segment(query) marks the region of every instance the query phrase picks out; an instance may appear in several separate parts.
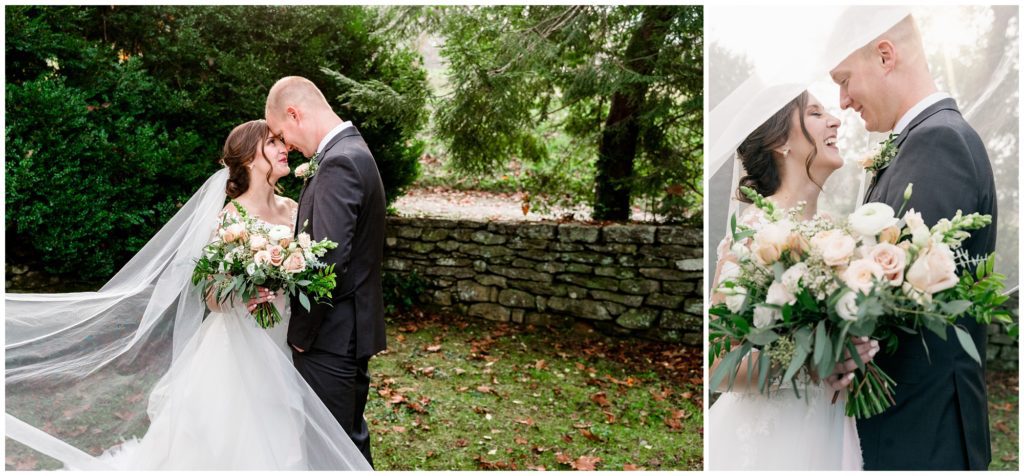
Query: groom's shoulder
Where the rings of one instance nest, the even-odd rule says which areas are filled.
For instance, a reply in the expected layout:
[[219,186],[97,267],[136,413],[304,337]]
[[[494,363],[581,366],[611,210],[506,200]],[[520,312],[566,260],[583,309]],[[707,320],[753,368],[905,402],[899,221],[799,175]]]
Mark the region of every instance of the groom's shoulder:
[[916,127],[917,134],[911,134],[907,139],[912,139],[916,135],[921,139],[926,139],[940,135],[954,134],[970,140],[980,140],[980,136],[957,109],[949,108],[951,109],[942,109],[929,116]]

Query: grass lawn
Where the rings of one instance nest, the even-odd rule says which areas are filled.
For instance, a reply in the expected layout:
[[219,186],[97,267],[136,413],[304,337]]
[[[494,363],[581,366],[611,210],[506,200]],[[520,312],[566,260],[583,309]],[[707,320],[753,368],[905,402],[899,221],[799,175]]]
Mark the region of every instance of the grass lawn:
[[378,470],[465,470],[488,469],[513,470],[545,469],[550,470],[595,469],[701,470],[703,421],[700,349],[641,341],[608,338],[580,326],[564,330],[518,326],[453,316],[435,316],[415,311],[389,321],[389,351],[371,360],[372,387],[366,415],[372,433],[375,465]]
[[1017,371],[1005,371],[1001,372],[991,371],[987,375],[989,398],[989,417],[992,448],[992,461],[988,470],[1009,471],[1017,471],[1019,467],[1019,380]]

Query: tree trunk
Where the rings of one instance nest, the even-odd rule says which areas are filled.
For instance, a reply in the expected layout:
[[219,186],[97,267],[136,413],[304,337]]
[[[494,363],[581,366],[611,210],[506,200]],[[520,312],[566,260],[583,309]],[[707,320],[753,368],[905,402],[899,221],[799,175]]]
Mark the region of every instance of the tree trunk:
[[[642,112],[648,88],[647,82],[637,82],[626,86],[612,96],[609,114],[605,122],[598,153],[594,214],[595,219],[623,221],[630,219],[630,201],[634,162],[640,130],[636,117]],[[644,8],[641,22],[631,37],[623,59],[624,66],[639,75],[646,76],[653,72],[658,53],[665,40],[669,23],[673,18],[678,7],[666,6],[649,6]]]

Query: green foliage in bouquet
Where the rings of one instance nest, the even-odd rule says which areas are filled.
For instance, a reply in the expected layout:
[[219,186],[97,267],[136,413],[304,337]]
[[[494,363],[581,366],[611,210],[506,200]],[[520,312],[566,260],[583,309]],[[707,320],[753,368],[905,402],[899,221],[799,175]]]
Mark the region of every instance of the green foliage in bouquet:
[[[966,315],[984,324],[995,322],[1012,326],[1012,316],[1000,306],[1008,299],[1002,293],[1004,276],[994,272],[994,255],[973,261],[962,252],[955,262],[962,270],[977,265],[975,273],[962,273],[955,283],[931,294],[917,289],[901,276],[902,285],[890,285],[876,275],[867,289],[856,289],[823,260],[823,254],[805,249],[792,249],[787,246],[770,265],[748,256],[740,260],[740,273],[718,285],[717,291],[727,296],[727,301],[711,307],[709,362],[717,365],[709,383],[714,390],[725,382],[731,388],[742,364],[747,362],[748,387],[755,383],[761,393],[769,393],[777,385],[790,382],[799,396],[800,382],[807,386],[813,378],[829,376],[847,351],[859,367],[852,382],[846,408],[847,415],[863,418],[879,414],[894,403],[895,382],[872,362],[861,362],[850,337],[868,337],[880,341],[887,352],[893,352],[907,334],[920,336],[926,352],[923,329],[945,340],[950,326],[964,351],[981,365],[981,357],[970,335],[956,320]],[[958,248],[970,231],[990,224],[991,217],[975,214],[964,216],[958,212],[952,220],[943,219],[929,230],[918,220],[902,230],[888,224],[888,236],[907,253],[899,275],[909,274],[916,259],[938,248],[949,266],[954,266],[953,254],[945,247]],[[851,251],[858,242],[851,237],[861,236],[865,246],[874,246],[884,229],[872,237],[853,232],[854,224],[840,226],[817,219],[795,225],[792,231],[809,240],[819,232],[835,230],[848,238]],[[799,222],[800,210],[780,210],[751,189],[740,189],[773,224],[788,219],[790,224]],[[737,224],[735,215],[729,225],[734,244],[757,236],[758,231]],[[785,305],[769,304],[770,284],[783,287],[794,295]],[[880,223],[897,223],[891,208]],[[789,274],[801,266],[800,273]],[[909,201],[909,187],[904,199]],[[800,289],[792,290],[795,281]]]

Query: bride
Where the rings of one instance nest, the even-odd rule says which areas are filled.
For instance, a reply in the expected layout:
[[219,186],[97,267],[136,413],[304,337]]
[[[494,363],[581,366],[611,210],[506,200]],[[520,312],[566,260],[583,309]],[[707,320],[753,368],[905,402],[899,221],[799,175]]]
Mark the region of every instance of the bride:
[[[99,291],[92,293],[42,294],[9,294],[5,297],[7,416],[7,436],[41,454],[71,469],[280,470],[330,469],[367,470],[372,469],[338,423],[293,366],[285,339],[288,322],[288,299],[265,290],[249,302],[204,300],[190,282],[192,268],[206,243],[214,236],[221,214],[238,212],[231,203],[224,207],[225,197],[236,200],[268,227],[283,225],[295,230],[296,202],[275,194],[276,181],[289,173],[287,147],[271,133],[265,121],[257,120],[237,126],[227,138],[221,161],[226,167],[213,175],[177,214]],[[260,302],[274,302],[284,321],[264,331],[248,313]],[[204,319],[204,304],[211,312]]]
[[[710,389],[723,392],[709,410],[706,426],[710,427],[707,460],[708,468],[714,470],[844,470],[861,469],[862,463],[855,422],[844,414],[843,399],[832,403],[833,388],[846,384],[850,378],[848,362],[837,364],[837,374],[820,378],[809,374],[814,384],[798,397],[790,388],[775,389],[768,395],[759,394],[756,383],[748,387],[747,365],[743,363],[732,388]],[[836,141],[840,121],[826,111],[816,98],[804,91],[784,106],[747,136],[735,151],[746,173],[739,184],[754,189],[780,209],[801,208],[803,220],[815,217],[821,186],[832,173],[843,165]],[[734,246],[728,233],[718,247],[718,259],[713,290],[723,275],[737,271],[736,259],[730,250]],[[755,229],[767,223],[766,217],[755,207],[747,207],[738,218],[739,222]],[[878,348],[876,342],[854,341],[864,362],[874,356]],[[723,294],[714,293],[712,303],[723,302]],[[747,199],[736,189],[737,199],[749,203]],[[759,381],[755,374],[750,382]]]

